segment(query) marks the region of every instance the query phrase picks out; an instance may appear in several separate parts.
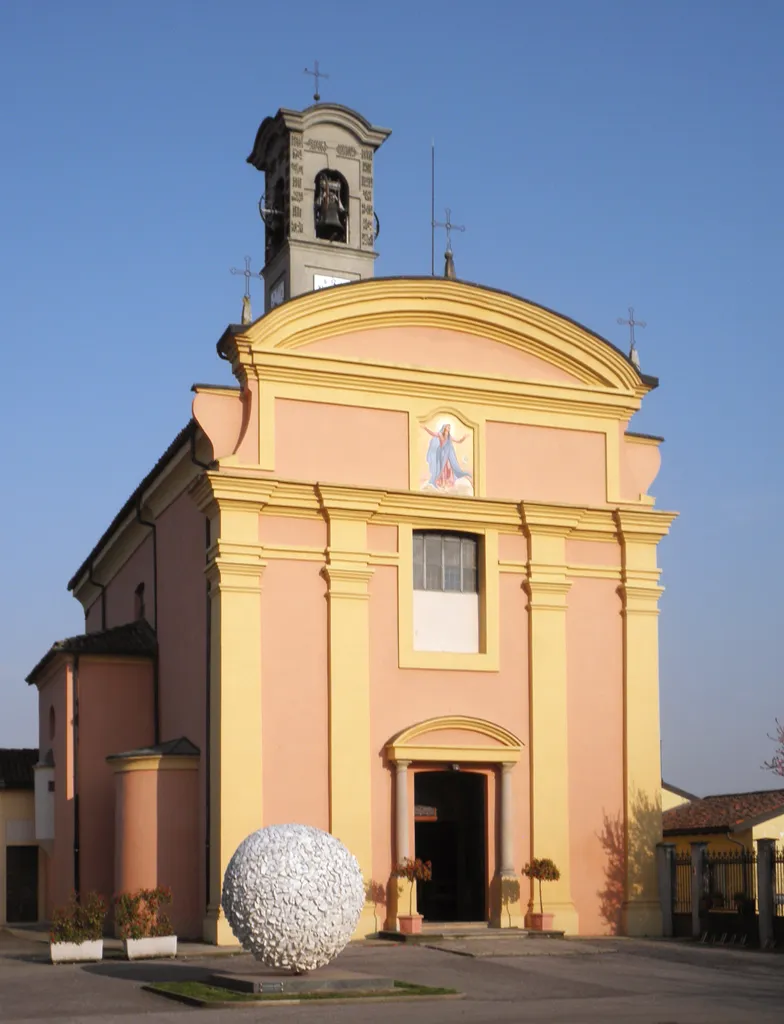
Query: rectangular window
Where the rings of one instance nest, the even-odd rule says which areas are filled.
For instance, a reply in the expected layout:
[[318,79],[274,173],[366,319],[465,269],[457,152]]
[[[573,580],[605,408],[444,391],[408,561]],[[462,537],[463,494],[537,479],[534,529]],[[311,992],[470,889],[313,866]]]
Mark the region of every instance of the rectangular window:
[[450,532],[415,531],[413,535],[413,650],[426,652],[475,654],[480,652],[480,608],[477,583],[478,579],[477,536]]
[[425,531],[416,531],[413,535],[413,570],[414,590],[460,593],[477,593],[477,540],[476,536],[453,533],[440,533]]

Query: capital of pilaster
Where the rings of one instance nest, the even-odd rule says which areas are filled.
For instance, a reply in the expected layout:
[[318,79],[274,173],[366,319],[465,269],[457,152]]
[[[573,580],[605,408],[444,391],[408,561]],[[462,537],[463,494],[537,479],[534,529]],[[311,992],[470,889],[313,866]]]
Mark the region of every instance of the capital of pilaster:
[[620,539],[625,545],[632,544],[655,545],[667,534],[672,523],[676,517],[678,513],[655,510],[648,508],[619,508],[614,509],[614,517]]
[[367,600],[369,598],[368,585],[375,569],[366,565],[362,566],[352,566],[328,564],[322,568],[321,574],[328,584],[328,594],[330,598]]
[[223,592],[255,592],[261,588],[261,576],[266,565],[262,558],[262,546],[258,544],[233,543],[220,538],[208,551],[205,573],[211,588],[216,587]]
[[567,595],[571,587],[571,581],[564,577],[554,576],[542,578],[533,571],[523,583],[523,587],[529,599],[529,607],[533,610],[565,611],[567,606]]
[[276,481],[241,473],[234,474],[223,470],[208,470],[196,479],[190,489],[190,494],[200,511],[210,515],[219,509],[229,509],[239,511],[259,512],[269,501],[277,486]]
[[317,484],[316,490],[322,511],[328,518],[351,519],[365,521],[371,518],[378,509],[386,492],[377,490],[335,485]]
[[576,528],[586,510],[569,506],[523,501],[518,506],[521,519],[525,533],[529,536],[533,534],[566,537]]
[[622,598],[624,614],[649,615],[659,615],[658,601],[665,588],[646,582],[624,582],[619,585],[618,592]]

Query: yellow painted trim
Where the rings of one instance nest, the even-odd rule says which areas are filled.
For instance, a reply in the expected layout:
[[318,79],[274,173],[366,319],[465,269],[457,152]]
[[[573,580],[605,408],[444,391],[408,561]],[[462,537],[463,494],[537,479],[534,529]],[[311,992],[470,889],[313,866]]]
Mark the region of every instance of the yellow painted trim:
[[424,762],[471,763],[517,763],[521,756],[521,751],[504,748],[476,745],[401,745],[396,744],[389,755],[391,760],[408,760]]
[[115,758],[107,759],[112,770],[116,773],[122,773],[138,771],[157,771],[198,770],[199,766],[199,758],[194,756],[166,755],[132,756],[125,758]]
[[[523,747],[522,741],[514,734],[504,727],[490,721],[470,716],[458,715],[436,716],[414,724],[397,734],[387,746],[387,751],[390,757],[396,759],[406,759],[395,752],[402,747],[411,746],[419,737],[438,730],[466,730],[486,737],[499,744],[501,748],[480,748],[493,750],[518,751]],[[458,749],[466,749],[461,745]],[[438,749],[452,749],[446,747]]]
[[612,346],[584,328],[552,312],[509,295],[457,281],[429,278],[421,279],[373,279],[344,288],[329,289],[311,293],[276,308],[229,341],[229,357],[245,366],[254,353],[297,350],[314,340],[376,328],[407,326],[429,326],[445,328],[491,339],[560,367],[586,385],[600,386],[644,394],[648,389],[629,362]]
[[258,379],[258,438],[259,468],[268,471],[274,471],[275,467],[275,395],[273,390],[266,380]]
[[[497,672],[500,668],[498,534],[496,530],[461,527],[483,538],[479,570],[480,652],[475,654],[442,652],[416,651],[413,646],[413,527],[411,523],[400,522],[398,533],[399,562],[398,573],[398,662],[400,668],[413,668]],[[427,528],[434,528],[433,523],[426,523]]]

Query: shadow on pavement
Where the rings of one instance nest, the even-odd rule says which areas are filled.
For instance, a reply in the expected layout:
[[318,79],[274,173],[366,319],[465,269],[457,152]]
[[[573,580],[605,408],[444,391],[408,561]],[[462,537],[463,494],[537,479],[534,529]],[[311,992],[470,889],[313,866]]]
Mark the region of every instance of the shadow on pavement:
[[122,961],[102,961],[104,962],[86,965],[82,968],[86,973],[139,983],[148,983],[178,981],[197,981],[205,979],[213,972],[207,969],[173,961],[164,963],[147,961],[132,962]]

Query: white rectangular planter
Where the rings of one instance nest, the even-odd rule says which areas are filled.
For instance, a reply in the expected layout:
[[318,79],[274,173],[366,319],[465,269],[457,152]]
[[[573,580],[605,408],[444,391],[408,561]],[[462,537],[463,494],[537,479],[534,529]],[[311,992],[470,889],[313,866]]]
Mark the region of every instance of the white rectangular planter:
[[64,942],[50,943],[50,951],[52,963],[85,962],[102,960],[103,951],[103,939],[97,939],[78,943]]
[[169,936],[158,936],[124,940],[125,953],[128,960],[155,958],[177,957],[177,935]]

